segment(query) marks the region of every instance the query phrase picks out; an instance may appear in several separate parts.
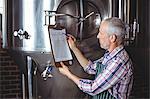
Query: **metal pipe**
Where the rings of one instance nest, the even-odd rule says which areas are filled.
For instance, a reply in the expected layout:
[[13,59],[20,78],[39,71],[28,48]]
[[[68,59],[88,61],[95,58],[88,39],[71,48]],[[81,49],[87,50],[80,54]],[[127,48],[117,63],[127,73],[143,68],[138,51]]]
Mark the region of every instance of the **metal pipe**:
[[3,4],[4,2],[3,7],[2,21],[2,32],[3,44],[2,48],[3,46],[3,48],[8,47],[7,36],[7,31],[6,33],[7,29],[6,31],[7,23],[7,14],[6,13],[7,9],[5,8],[9,8],[7,6],[7,0],[3,0]]
[[[80,13],[82,19],[83,17],[83,0],[80,0]],[[80,40],[82,40],[82,36],[83,28],[83,22],[81,22],[80,25]]]
[[138,17],[139,15],[138,13],[139,9],[138,11],[139,7],[139,3],[138,5],[139,0],[136,0],[136,19],[138,23]]
[[113,10],[112,5],[112,0],[109,0],[109,17],[112,17],[112,8]]
[[124,4],[123,14],[123,18],[124,22],[127,22],[127,0],[124,0],[123,4],[124,2],[123,6]]
[[[129,17],[130,11],[130,0],[126,0],[126,23],[129,24],[130,16]],[[126,34],[125,38],[130,39],[130,31]],[[129,45],[130,41],[127,40],[126,43],[126,45]]]
[[21,99],[25,99],[25,81],[24,74],[22,74],[22,90],[23,98]]
[[32,64],[32,60],[30,56],[27,56],[27,63],[28,77],[28,89],[29,99],[32,99],[32,95],[33,97],[32,92],[32,77],[31,72]]
[[130,15],[129,17],[130,11],[130,0],[127,0],[127,22],[129,25]]
[[119,0],[119,18],[122,19],[122,0]]

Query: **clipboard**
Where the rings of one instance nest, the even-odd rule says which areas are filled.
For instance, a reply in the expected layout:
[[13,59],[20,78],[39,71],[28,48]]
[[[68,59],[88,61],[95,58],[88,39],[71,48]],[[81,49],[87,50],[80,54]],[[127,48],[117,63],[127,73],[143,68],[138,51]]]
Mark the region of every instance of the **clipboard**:
[[61,67],[60,62],[64,62],[64,64],[68,65],[72,65],[72,62],[73,58],[69,47],[66,37],[65,33],[66,35],[66,29],[61,27],[57,28],[59,27],[56,28],[56,26],[49,26],[48,30],[49,32],[50,43],[52,51],[52,55],[54,60],[54,63],[56,67],[60,67],[60,65]]

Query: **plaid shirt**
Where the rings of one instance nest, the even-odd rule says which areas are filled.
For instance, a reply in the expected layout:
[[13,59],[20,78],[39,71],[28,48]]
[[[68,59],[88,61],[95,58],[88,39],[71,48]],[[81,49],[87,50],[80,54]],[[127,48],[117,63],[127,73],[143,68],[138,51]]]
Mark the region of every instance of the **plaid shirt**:
[[132,88],[133,78],[132,63],[129,57],[129,56],[123,47],[124,46],[120,46],[116,48],[110,53],[106,52],[102,58],[98,60],[93,62],[89,61],[88,67],[87,65],[86,68],[84,68],[85,71],[90,74],[96,74],[96,67],[98,63],[101,63],[106,66],[105,67],[101,73],[93,80],[83,79],[80,80],[78,86],[81,90],[89,94],[94,96],[95,95],[100,93],[106,90],[108,90],[110,94],[116,98],[117,99],[128,99]]

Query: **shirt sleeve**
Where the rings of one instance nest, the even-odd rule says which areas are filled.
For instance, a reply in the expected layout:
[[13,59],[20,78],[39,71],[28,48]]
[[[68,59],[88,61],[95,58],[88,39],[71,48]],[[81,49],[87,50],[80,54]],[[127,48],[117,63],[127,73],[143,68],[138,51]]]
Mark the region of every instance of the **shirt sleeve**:
[[82,91],[87,93],[91,95],[95,95],[106,90],[110,88],[120,80],[127,72],[127,71],[124,64],[121,62],[123,61],[117,60],[114,61],[108,64],[109,65],[105,68],[107,69],[102,70],[104,71],[98,75],[95,80],[91,80],[83,79],[80,80],[78,86]]
[[90,60],[89,61],[87,66],[85,66],[84,71],[88,73],[89,74],[96,74],[96,70],[97,62],[101,62],[103,58],[103,57],[93,62]]
[[84,71],[88,73],[89,74],[96,74],[96,63],[93,63],[90,59],[88,63],[88,64],[84,69]]

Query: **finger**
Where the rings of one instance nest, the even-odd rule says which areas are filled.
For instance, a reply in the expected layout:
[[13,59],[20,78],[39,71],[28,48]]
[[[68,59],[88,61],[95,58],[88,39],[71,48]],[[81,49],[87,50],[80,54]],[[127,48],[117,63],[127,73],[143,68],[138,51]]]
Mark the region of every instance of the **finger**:
[[70,34],[69,34],[66,35],[72,37],[74,36]]
[[62,72],[62,67],[60,67],[58,68],[59,72]]
[[62,69],[62,67],[59,67],[58,70],[61,71]]
[[66,36],[66,39],[69,40],[69,36]]
[[73,39],[73,41],[76,41],[76,39],[73,35],[69,34],[67,34],[70,39]]
[[65,67],[65,64],[62,62],[60,62],[61,66],[64,67]]

